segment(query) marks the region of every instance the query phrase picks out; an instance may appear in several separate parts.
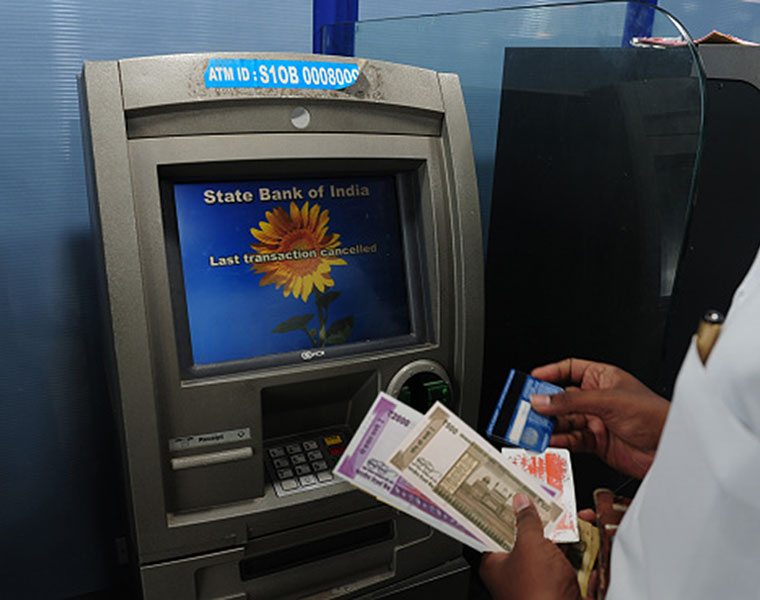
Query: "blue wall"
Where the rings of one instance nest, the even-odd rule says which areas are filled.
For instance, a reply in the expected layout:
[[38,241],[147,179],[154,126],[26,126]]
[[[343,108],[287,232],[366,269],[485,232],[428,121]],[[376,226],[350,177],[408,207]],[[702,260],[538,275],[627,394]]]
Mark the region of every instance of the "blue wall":
[[102,377],[103,367],[97,341],[95,293],[75,79],[83,60],[111,59],[150,54],[224,50],[311,51],[312,2],[308,0],[274,3],[259,0],[131,0],[49,0],[42,2],[3,2],[0,6],[0,71],[4,88],[0,98],[0,283],[0,316],[0,597],[53,599],[69,597],[111,586],[116,578],[114,537],[125,534],[116,467],[115,433]]
[[[0,99],[0,286],[0,582],[0,598],[66,598],[109,587],[118,579],[114,538],[125,534],[116,462],[116,440],[102,377],[103,367],[97,337],[95,294],[75,80],[83,61],[165,53],[224,50],[309,52],[312,47],[312,1],[304,0],[275,3],[258,0],[131,0],[46,0],[42,2],[2,2],[0,10],[0,67],[4,89]],[[675,13],[697,37],[714,28],[760,41],[760,4],[754,1],[660,0],[659,5]],[[403,14],[530,4],[530,0],[467,2],[460,0],[360,0],[359,17],[364,19]]]

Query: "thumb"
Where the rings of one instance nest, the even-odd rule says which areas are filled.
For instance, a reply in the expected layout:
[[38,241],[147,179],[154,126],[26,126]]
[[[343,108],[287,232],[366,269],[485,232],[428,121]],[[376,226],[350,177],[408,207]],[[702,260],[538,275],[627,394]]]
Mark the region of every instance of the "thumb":
[[611,395],[609,391],[572,389],[552,395],[536,394],[531,396],[531,405],[538,412],[545,415],[561,415],[571,413],[589,413],[599,416],[603,416],[610,406],[609,399]]
[[514,495],[513,503],[516,521],[517,536],[517,540],[526,540],[538,538],[543,540],[543,525],[536,509],[534,505],[528,496],[521,493]]

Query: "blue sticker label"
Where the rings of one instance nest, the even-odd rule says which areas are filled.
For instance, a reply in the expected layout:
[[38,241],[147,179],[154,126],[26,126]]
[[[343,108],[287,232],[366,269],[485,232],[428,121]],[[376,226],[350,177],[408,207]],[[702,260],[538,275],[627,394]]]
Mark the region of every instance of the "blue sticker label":
[[206,88],[284,88],[334,90],[347,88],[355,83],[359,74],[358,65],[348,63],[294,60],[239,59],[210,59],[204,76]]

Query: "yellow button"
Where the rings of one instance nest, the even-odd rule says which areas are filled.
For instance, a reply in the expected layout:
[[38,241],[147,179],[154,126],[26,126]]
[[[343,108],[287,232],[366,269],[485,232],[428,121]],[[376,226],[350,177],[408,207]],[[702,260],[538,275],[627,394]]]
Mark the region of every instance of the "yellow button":
[[329,436],[324,438],[325,443],[329,446],[339,444],[343,442],[343,440],[341,436],[336,434],[336,435]]

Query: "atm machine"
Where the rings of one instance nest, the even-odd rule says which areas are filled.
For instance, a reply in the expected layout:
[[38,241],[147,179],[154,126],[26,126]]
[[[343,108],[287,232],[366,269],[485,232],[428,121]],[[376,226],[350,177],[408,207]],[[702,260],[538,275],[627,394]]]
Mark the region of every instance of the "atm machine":
[[240,53],[179,55],[84,63],[80,87],[93,228],[97,243],[112,398],[119,420],[135,559],[142,595],[148,600],[186,600],[290,598],[466,598],[470,570],[460,545],[332,476],[332,468],[378,392],[383,389],[422,410],[440,399],[474,425],[480,397],[483,315],[482,240],[473,158],[462,95],[455,75],[376,61],[324,56]]

